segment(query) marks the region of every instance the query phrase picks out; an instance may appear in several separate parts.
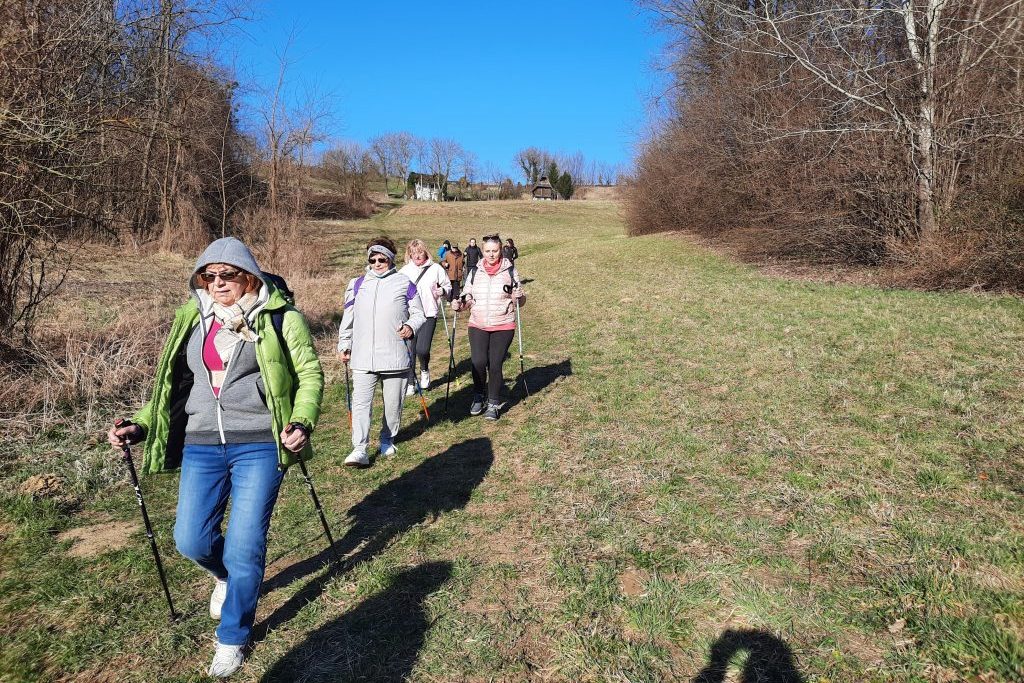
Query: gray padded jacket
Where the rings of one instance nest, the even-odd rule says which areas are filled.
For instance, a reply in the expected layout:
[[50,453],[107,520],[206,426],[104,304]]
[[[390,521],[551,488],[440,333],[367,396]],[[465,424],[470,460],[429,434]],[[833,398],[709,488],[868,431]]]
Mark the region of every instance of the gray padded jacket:
[[351,351],[350,364],[353,370],[369,372],[396,372],[409,370],[410,365],[410,342],[399,337],[398,330],[405,323],[415,332],[426,322],[416,287],[409,278],[393,269],[378,277],[368,269],[367,273],[349,282],[344,295],[344,311],[339,331],[338,352]]

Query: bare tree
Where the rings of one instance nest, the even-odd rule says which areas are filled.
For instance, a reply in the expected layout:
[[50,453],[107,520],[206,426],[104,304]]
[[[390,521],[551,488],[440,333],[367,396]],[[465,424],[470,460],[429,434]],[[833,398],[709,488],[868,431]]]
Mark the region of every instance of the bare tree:
[[544,150],[534,147],[529,147],[518,151],[514,157],[513,162],[522,170],[526,184],[535,184],[555,159],[552,154]]
[[[805,80],[814,87],[806,89],[806,97],[819,98],[828,116],[809,125],[788,125],[787,117],[780,115],[761,121],[761,134],[765,139],[813,135],[836,137],[856,135],[884,135],[904,148],[916,201],[916,224],[911,236],[927,238],[934,234],[938,223],[938,196],[948,208],[955,195],[958,174],[964,159],[974,156],[973,147],[996,139],[1019,140],[1022,132],[1021,72],[1022,0],[873,0],[869,2],[806,2],[779,4],[725,0],[669,0],[650,3],[669,23],[684,27],[686,32],[699,34],[706,48],[753,55],[763,59],[763,88],[779,87]],[[980,96],[987,87],[1002,91],[1003,97]]]
[[369,171],[373,163],[370,153],[358,143],[347,141],[334,144],[330,149],[323,153],[320,165],[323,176],[336,187],[339,192],[351,200],[359,199],[366,194]]
[[458,161],[467,154],[461,144],[451,138],[432,138],[427,142],[424,153],[424,160],[430,172],[437,180],[440,186],[440,194],[443,202],[450,176]]

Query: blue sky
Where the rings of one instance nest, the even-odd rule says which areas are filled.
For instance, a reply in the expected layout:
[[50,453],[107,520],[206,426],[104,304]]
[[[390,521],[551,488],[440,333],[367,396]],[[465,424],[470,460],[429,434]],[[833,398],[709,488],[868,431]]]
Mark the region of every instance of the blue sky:
[[482,165],[489,160],[513,174],[512,157],[517,150],[532,145],[553,151],[582,152],[587,159],[626,166],[646,121],[646,103],[662,82],[653,66],[661,53],[663,38],[651,28],[651,17],[629,0],[615,0],[461,4],[401,1],[392,3],[265,0],[255,8],[255,19],[225,47],[234,57],[241,79],[269,86],[277,78],[278,56],[291,35],[289,81],[294,92],[311,87],[330,96],[332,137],[362,142],[383,131],[406,130],[421,137],[451,137],[478,155]]

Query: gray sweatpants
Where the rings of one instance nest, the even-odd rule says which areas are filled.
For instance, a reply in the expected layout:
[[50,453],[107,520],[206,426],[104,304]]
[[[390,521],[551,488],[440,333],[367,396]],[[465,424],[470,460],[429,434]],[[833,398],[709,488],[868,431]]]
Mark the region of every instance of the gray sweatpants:
[[380,442],[392,442],[399,432],[404,398],[408,380],[408,371],[401,371],[394,373],[378,373],[352,370],[352,441],[354,448],[366,451],[369,439],[372,405],[377,383],[381,382],[384,402],[384,416],[380,433]]

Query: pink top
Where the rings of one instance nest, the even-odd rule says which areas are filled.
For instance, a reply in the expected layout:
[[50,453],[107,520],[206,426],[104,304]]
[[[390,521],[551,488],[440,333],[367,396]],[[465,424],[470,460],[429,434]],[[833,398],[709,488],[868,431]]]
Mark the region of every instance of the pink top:
[[[221,325],[218,321],[214,320],[204,341],[202,356],[205,365],[208,371],[213,372],[223,372],[225,369],[224,363],[219,354],[215,346],[214,342],[217,332],[221,329]],[[219,396],[220,386],[214,386],[213,389],[215,396]]]

